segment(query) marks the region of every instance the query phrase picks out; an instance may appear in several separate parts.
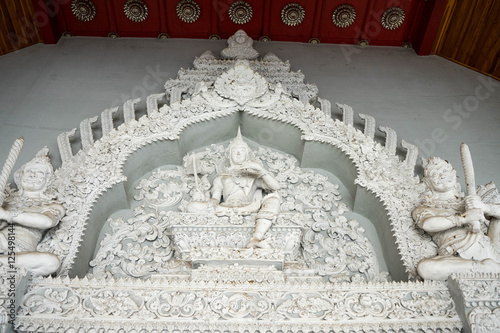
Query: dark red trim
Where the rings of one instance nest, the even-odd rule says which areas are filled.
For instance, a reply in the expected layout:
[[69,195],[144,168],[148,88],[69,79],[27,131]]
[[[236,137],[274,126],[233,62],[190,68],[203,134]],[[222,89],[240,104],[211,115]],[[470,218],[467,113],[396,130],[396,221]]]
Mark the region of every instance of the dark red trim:
[[436,38],[448,1],[446,0],[429,0],[424,2],[420,7],[415,20],[410,34],[409,39],[418,55],[428,55],[430,54]]

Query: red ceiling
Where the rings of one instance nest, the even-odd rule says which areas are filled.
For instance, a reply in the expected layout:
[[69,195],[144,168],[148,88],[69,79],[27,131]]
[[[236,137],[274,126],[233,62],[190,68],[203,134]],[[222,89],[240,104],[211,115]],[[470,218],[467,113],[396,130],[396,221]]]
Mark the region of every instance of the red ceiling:
[[[212,34],[224,39],[229,37],[239,29],[244,29],[255,41],[264,35],[275,41],[288,41],[307,42],[314,38],[318,39],[322,43],[338,43],[355,44],[364,39],[371,45],[382,45],[399,46],[406,42],[410,42],[420,48],[423,43],[428,48],[419,54],[428,54],[436,33],[444,6],[435,4],[440,0],[253,0],[245,0],[252,8],[252,17],[248,23],[240,24],[234,23],[229,16],[229,9],[236,0],[194,0],[200,8],[200,17],[194,23],[185,23],[177,16],[176,7],[180,0],[142,0],[148,9],[147,18],[142,22],[134,22],[127,18],[124,12],[124,5],[127,0],[33,0],[36,9],[46,10],[52,19],[52,26],[40,27],[47,43],[51,43],[50,33],[56,42],[62,32],[69,32],[76,36],[106,36],[110,33],[116,33],[121,37],[156,37],[163,32],[174,38],[209,38]],[[339,5],[351,5],[357,11],[354,23],[344,28],[337,27],[332,21],[332,13]],[[402,25],[392,31],[384,28],[381,23],[381,17],[386,10],[393,7],[399,7],[404,11],[405,17]],[[294,26],[286,25],[281,18],[282,9],[289,3],[299,4],[305,11],[305,16],[302,22]],[[82,22],[73,14],[71,6],[74,1],[91,1],[95,7],[95,17],[88,22]]]

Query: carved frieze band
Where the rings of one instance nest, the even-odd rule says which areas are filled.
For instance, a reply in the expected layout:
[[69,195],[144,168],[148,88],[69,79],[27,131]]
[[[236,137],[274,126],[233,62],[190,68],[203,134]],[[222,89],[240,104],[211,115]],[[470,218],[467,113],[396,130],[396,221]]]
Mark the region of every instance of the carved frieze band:
[[[319,283],[297,284],[280,282],[254,285],[229,284],[223,289],[218,288],[208,289],[206,282],[168,281],[157,280],[153,282],[132,280],[119,280],[113,288],[99,287],[106,281],[85,280],[49,279],[34,284],[30,292],[25,296],[22,309],[18,315],[20,331],[39,328],[58,330],[64,328],[86,328],[87,323],[91,323],[94,329],[103,328],[120,330],[123,320],[127,320],[127,327],[143,325],[146,318],[150,329],[166,325],[172,330],[179,325],[188,331],[214,329],[221,321],[225,330],[237,331],[256,330],[297,332],[302,331],[331,331],[332,328],[358,330],[383,326],[386,330],[403,331],[426,329],[431,332],[438,328],[443,330],[458,331],[461,325],[450,295],[444,286],[429,284],[400,284],[396,283],[374,284],[370,286],[334,286]],[[67,317],[78,317],[79,321],[66,321]]]

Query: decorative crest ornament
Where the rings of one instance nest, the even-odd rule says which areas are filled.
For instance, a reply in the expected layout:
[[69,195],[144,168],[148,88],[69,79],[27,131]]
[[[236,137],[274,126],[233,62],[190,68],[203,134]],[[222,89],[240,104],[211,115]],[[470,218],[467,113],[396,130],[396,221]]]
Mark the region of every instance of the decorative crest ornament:
[[79,20],[83,22],[88,22],[94,19],[96,14],[96,10],[95,6],[92,1],[88,0],[73,0],[71,4],[71,7],[73,15]]
[[243,105],[252,100],[257,99],[268,92],[268,84],[265,78],[256,73],[249,67],[248,62],[241,60],[236,62],[234,67],[216,79],[214,85],[215,91],[221,96],[236,101],[239,105]]
[[231,5],[229,9],[228,14],[232,22],[233,22],[237,24],[243,24],[247,23],[251,20],[253,13],[253,12],[252,8],[250,4],[244,1],[237,1]]
[[305,16],[305,11],[303,7],[297,3],[290,3],[286,5],[282,8],[281,14],[282,22],[287,25],[290,26],[295,26],[301,23],[303,20]]
[[200,9],[199,5],[193,0],[181,0],[177,5],[176,7],[176,11],[178,16],[180,20],[187,23],[191,23],[195,22],[199,18],[201,10]]
[[405,14],[402,8],[398,7],[391,7],[385,11],[381,18],[381,23],[384,28],[388,30],[394,30],[400,27],[404,21],[405,17]]
[[253,47],[253,41],[246,33],[246,32],[240,29],[233,36],[229,37],[228,42],[228,47],[222,50],[221,53],[222,58],[233,59],[246,59],[251,60],[256,58],[260,55]]
[[137,23],[142,22],[147,19],[148,13],[148,9],[145,3],[141,0],[128,0],[124,5],[124,12],[127,18],[132,21]]
[[345,4],[346,5],[341,5],[339,6],[333,11],[332,18],[333,23],[338,27],[343,28],[350,26],[355,20],[356,16],[356,12],[353,6]]

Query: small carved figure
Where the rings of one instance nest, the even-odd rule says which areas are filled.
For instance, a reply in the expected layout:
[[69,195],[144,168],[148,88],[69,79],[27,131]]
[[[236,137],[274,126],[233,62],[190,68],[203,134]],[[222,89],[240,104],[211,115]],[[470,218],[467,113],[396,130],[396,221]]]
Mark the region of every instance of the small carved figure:
[[229,37],[228,42],[228,48],[223,49],[221,52],[221,57],[229,59],[246,59],[251,60],[256,58],[260,55],[253,47],[253,40],[242,30],[238,30],[233,36]]
[[[253,153],[243,139],[239,129],[238,135],[229,145],[226,153],[231,165],[217,176],[213,183],[211,199],[204,202],[191,202],[188,206],[188,212],[213,212],[218,215],[230,215],[235,214],[248,215],[257,211],[255,230],[253,236],[246,246],[264,248],[269,246],[263,239],[279,212],[280,200],[278,193],[279,183],[261,164],[252,160]],[[262,192],[267,190],[268,194]]]
[[[418,274],[425,279],[446,280],[451,273],[484,272],[500,272],[500,206],[492,204],[486,204],[482,202],[480,197],[474,194],[470,194],[464,198],[456,178],[456,172],[448,162],[436,157],[431,157],[425,167],[423,181],[426,187],[421,205],[414,209],[412,215],[418,226],[430,234],[438,246],[438,256],[421,260],[417,267]],[[481,230],[481,221],[485,219],[485,215],[491,218],[487,236]]]
[[37,246],[43,235],[44,231],[57,225],[65,212],[63,206],[54,201],[54,197],[49,195],[47,190],[53,179],[54,172],[48,157],[48,149],[45,147],[29,162],[16,171],[14,178],[19,190],[11,196],[4,206],[0,208],[0,268],[5,267],[11,268],[13,265],[41,275],[48,275],[54,273],[59,268],[60,264],[58,257],[51,253],[37,252]]

